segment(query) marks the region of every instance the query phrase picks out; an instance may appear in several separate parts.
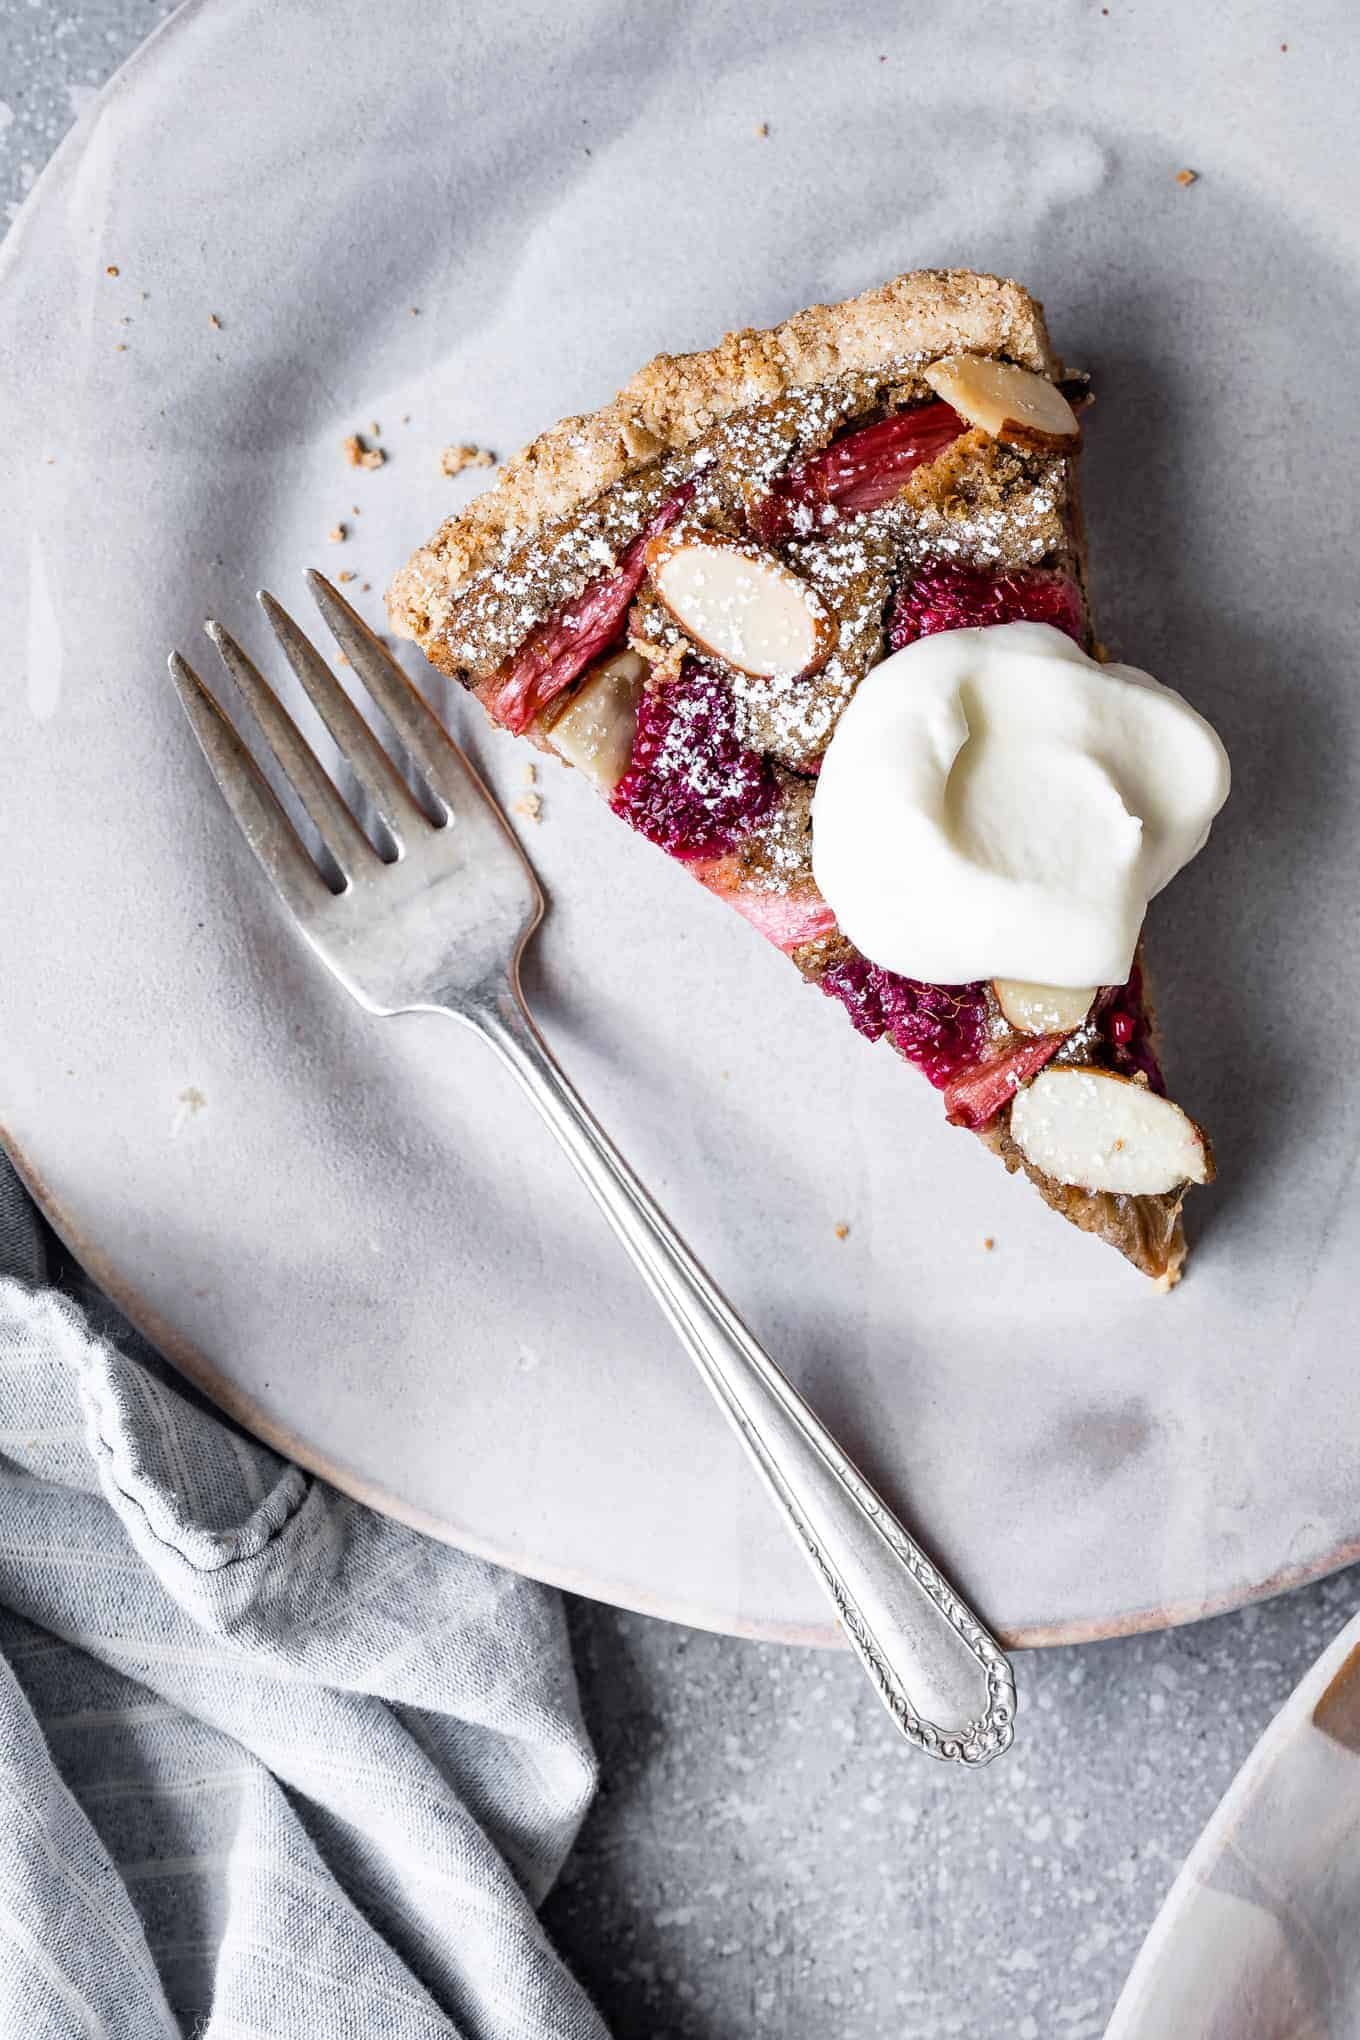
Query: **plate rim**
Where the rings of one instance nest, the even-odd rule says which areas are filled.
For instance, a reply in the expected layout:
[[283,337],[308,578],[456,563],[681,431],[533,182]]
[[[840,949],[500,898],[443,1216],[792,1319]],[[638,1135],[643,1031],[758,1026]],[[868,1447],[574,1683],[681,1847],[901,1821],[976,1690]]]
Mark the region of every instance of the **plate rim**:
[[[493,1540],[467,1533],[314,1450],[307,1440],[271,1418],[143,1299],[92,1239],[86,1238],[7,1127],[0,1122],[0,1143],[33,1201],[56,1237],[133,1327],[226,1416],[266,1446],[354,1500],[420,1532],[505,1569],[575,1595],[642,1615],[740,1639],[826,1649],[849,1648],[839,1622],[792,1624],[775,1619],[743,1618],[695,1602],[659,1601],[637,1589],[530,1554],[510,1555]],[[1360,1560],[1359,1536],[1333,1550],[1218,1596],[1122,1610],[1110,1618],[992,1626],[1002,1647],[1014,1650],[1079,1645],[1156,1632],[1223,1615],[1321,1580]]]

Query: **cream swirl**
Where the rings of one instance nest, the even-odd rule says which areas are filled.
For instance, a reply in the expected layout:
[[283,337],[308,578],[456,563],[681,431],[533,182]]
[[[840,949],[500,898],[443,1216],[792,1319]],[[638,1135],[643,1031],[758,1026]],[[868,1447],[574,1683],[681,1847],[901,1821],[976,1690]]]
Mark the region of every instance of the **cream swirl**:
[[1228,758],[1213,728],[1181,696],[1136,668],[1093,661],[1063,633],[1047,625],[1021,622],[932,634],[890,656],[867,674],[840,719],[821,767],[812,811],[814,875],[844,934],[873,962],[909,977],[945,985],[1001,976],[1072,988],[1126,981],[1148,901],[1201,849],[1230,788]]

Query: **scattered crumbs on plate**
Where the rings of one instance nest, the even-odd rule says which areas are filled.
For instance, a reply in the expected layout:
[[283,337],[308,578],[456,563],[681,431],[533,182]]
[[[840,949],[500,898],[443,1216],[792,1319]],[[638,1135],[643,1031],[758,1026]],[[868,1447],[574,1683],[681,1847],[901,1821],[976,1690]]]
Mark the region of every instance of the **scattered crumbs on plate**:
[[210,311],[208,315],[208,322],[211,329],[220,331],[222,328],[222,321],[217,313]]
[[120,269],[118,265],[114,264],[108,264],[105,271],[106,275],[112,278],[117,278],[120,274]]
[[348,527],[342,522],[338,522],[326,533],[330,543],[342,543],[348,538]]
[[533,787],[537,782],[537,767],[532,763],[527,763],[524,767],[522,783],[527,787]]
[[122,352],[128,351],[126,343],[121,342],[116,345],[115,351]]
[[349,667],[353,664],[348,655],[341,651],[336,655],[337,663],[345,667]]
[[542,798],[537,792],[525,792],[518,797],[513,804],[513,813],[535,823],[541,822],[542,816]]
[[354,503],[351,507],[351,514],[357,517],[361,514],[359,505]]
[[368,581],[364,581],[360,583],[361,588],[361,592],[370,592],[372,583]]
[[1281,53],[1287,53],[1289,47],[1287,43],[1281,43],[1280,48]]
[[985,1251],[992,1252],[995,1248],[996,1243],[994,1237],[990,1236],[986,1236],[983,1240],[982,1244]]
[[839,1240],[844,1240],[849,1237],[850,1231],[850,1227],[848,1223],[841,1221],[836,1224],[834,1228],[835,1237]]
[[1177,185],[1183,188],[1189,187],[1198,181],[1198,173],[1191,168],[1183,168],[1176,173],[1175,181]]
[[768,138],[770,131],[769,123],[764,120],[755,124],[754,131],[756,138]]
[[46,464],[55,464],[56,456],[46,456]]
[[381,427],[377,421],[372,421],[369,426],[369,435],[375,440],[380,437]]
[[346,568],[338,572],[337,579],[340,583],[349,583],[356,579],[356,570]]
[[408,307],[410,316],[420,316],[420,308],[415,306]]
[[[371,470],[379,468],[385,463],[386,454],[383,448],[377,445],[367,445],[361,434],[353,433],[346,437],[342,443],[342,449],[350,466]],[[377,425],[370,427],[370,438],[375,436],[378,430]]]
[[409,425],[411,421],[411,414],[407,413],[408,414],[402,414],[400,421],[403,425]]
[[460,443],[444,446],[439,457],[440,470],[445,476],[454,477],[469,468],[483,468],[495,465],[495,455],[490,451],[473,443]]

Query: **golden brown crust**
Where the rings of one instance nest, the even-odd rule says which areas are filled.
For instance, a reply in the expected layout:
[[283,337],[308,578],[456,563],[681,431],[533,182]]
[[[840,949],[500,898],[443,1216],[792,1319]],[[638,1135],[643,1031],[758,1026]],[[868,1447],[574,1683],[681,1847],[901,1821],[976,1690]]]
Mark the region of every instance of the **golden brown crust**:
[[913,271],[841,304],[811,306],[771,329],[731,332],[716,348],[679,357],[660,354],[635,375],[611,402],[589,416],[568,417],[541,435],[506,464],[493,487],[448,521],[397,575],[386,598],[395,630],[424,644],[444,623],[456,592],[509,543],[517,543],[563,518],[613,484],[664,456],[688,448],[718,421],[744,408],[852,371],[873,370],[904,357],[934,358],[952,352],[996,353],[1047,374],[1058,374],[1039,303],[1014,281],[960,270]]

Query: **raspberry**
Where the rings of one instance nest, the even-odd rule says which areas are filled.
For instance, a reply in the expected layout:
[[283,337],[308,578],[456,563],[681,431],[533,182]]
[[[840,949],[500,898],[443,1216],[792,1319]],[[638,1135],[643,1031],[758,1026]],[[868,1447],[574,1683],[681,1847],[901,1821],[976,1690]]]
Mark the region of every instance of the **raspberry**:
[[1144,982],[1141,966],[1136,962],[1127,983],[1106,995],[1106,1003],[1097,1007],[1097,1018],[1109,1045],[1108,1065],[1121,1075],[1134,1076],[1140,1072],[1147,1077],[1150,1088],[1160,1095],[1166,1095],[1165,1082],[1152,1044],[1150,1020],[1145,1007]]
[[693,660],[687,661],[678,680],[641,698],[630,764],[610,800],[614,811],[654,842],[682,861],[725,853],[776,805],[779,790],[767,759],[743,746],[736,728],[735,706],[728,683],[715,671]]
[[690,482],[661,504],[643,531],[622,553],[614,569],[597,577],[578,595],[543,618],[493,678],[484,694],[491,712],[516,734],[522,734],[547,703],[568,686],[621,635],[627,612],[645,574],[645,554],[648,541],[673,523],[695,491]]
[[873,1041],[886,1035],[903,1056],[920,1068],[935,1087],[943,1090],[960,1070],[978,1061],[986,1040],[986,1003],[983,985],[937,986],[902,977],[872,963],[857,951],[832,964],[818,980],[822,992],[841,1001],[856,1029]]
[[1025,569],[999,574],[955,562],[942,562],[926,566],[897,590],[890,615],[889,640],[893,651],[935,632],[1019,621],[1049,622],[1081,644],[1085,635],[1082,597],[1074,580],[1065,573],[1041,569]]
[[748,526],[756,538],[769,545],[793,535],[812,534],[839,521],[840,515],[876,509],[896,495],[915,468],[934,458],[964,430],[963,422],[949,405],[936,400],[848,432],[817,453],[794,465],[748,507]]

